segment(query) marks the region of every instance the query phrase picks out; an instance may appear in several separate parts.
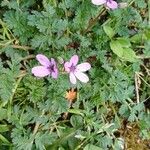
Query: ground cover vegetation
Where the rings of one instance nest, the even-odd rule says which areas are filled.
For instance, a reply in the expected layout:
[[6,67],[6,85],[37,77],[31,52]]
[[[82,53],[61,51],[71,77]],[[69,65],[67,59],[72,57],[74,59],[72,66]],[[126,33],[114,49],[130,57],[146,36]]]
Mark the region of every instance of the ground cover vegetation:
[[0,149],[3,150],[101,150],[150,150],[150,0],[44,0],[1,0],[0,3]]

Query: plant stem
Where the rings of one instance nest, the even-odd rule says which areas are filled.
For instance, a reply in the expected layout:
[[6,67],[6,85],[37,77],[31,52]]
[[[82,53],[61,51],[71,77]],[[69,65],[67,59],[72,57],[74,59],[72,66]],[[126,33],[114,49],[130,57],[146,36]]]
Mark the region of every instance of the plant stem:
[[12,89],[12,94],[9,100],[8,106],[8,110],[7,115],[8,113],[8,118],[10,118],[12,110],[12,102],[17,89],[23,77],[22,75],[20,78],[19,77],[15,85],[14,89]]
[[94,26],[101,15],[105,14],[106,10],[107,9],[102,8],[99,14],[90,22],[89,23],[87,28],[83,31],[83,35],[86,33]]
[[12,45],[12,48],[25,50],[31,50],[34,49],[28,46],[24,46],[16,45]]
[[29,55],[27,56],[23,58],[22,57],[22,61],[25,61],[26,60],[35,58],[35,55]]

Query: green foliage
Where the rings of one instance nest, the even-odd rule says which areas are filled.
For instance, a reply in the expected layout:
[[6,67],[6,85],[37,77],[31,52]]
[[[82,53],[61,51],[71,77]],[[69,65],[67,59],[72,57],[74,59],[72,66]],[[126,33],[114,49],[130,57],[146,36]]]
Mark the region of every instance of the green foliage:
[[46,86],[45,88],[44,84],[45,84],[42,80],[34,79],[30,76],[30,77],[23,78],[25,79],[23,80],[24,84],[23,87],[28,91],[28,95],[27,98],[31,101],[33,102],[42,101],[45,96],[47,92]]
[[112,30],[111,26],[106,24],[106,25],[103,26],[103,28],[104,30],[107,35],[108,37],[109,35],[110,40],[114,35],[115,34],[113,28]]
[[27,23],[28,12],[15,11],[11,10],[9,11],[7,11],[4,15],[4,20],[7,24],[10,29],[12,29],[14,36],[17,36],[15,37],[19,38],[20,42],[23,43],[27,43],[29,37],[30,38],[31,38],[33,33],[33,28],[29,27]]
[[83,150],[92,150],[90,149],[97,150],[102,150],[102,149],[96,146],[89,144],[85,146]]
[[[102,6],[96,6],[91,3],[91,0],[63,0],[59,1],[53,0],[2,0],[0,6],[0,82],[0,149],[4,150],[8,149],[23,150],[103,150],[120,150],[124,149],[124,145],[128,145],[126,138],[133,136],[124,137],[124,132],[130,125],[139,129],[139,134],[142,139],[150,139],[150,135],[149,94],[150,83],[149,79],[150,71],[150,38],[149,34],[150,30],[149,25],[150,5],[144,0],[121,0],[117,2],[127,2],[126,8],[119,8],[115,10],[109,10]],[[64,70],[63,65],[58,61],[68,61],[73,54],[79,55],[79,63],[85,62],[89,62],[92,66],[90,70],[86,72],[89,77],[89,82],[85,84],[78,81],[75,86],[70,83],[68,74]],[[54,79],[49,76],[42,78],[38,78],[32,75],[31,68],[39,64],[35,58],[36,54],[43,54],[50,58],[55,58],[59,69],[59,75],[58,79]],[[74,90],[77,94],[74,100],[67,99],[66,92]],[[117,135],[118,131],[121,134]]]
[[118,38],[118,39],[114,41],[114,40],[110,42],[110,46],[112,50],[115,54],[121,58],[126,60],[132,62],[136,61],[136,55],[134,51],[130,48],[131,46],[131,45],[128,39],[122,38]]

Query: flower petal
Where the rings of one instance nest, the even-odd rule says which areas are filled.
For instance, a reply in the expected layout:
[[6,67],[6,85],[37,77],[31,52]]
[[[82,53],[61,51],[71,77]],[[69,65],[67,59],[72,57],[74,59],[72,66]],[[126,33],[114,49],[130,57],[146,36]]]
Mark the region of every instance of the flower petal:
[[118,6],[117,2],[116,2],[112,0],[109,2],[109,0],[106,4],[109,8],[114,9],[118,8]]
[[50,59],[51,65],[52,65],[56,66],[56,62],[54,58],[52,58]]
[[85,62],[86,63],[82,63],[78,65],[77,65],[76,69],[80,71],[80,72],[84,72],[90,69],[91,67],[91,65],[89,63]]
[[49,59],[44,55],[40,54],[39,53],[36,57],[36,58],[40,63],[42,65],[47,67],[51,64]]
[[85,74],[81,72],[77,71],[73,73],[75,74],[75,76],[82,82],[87,83],[89,80],[88,76]]
[[76,78],[74,74],[72,73],[69,74],[70,81],[72,84],[76,84]]
[[51,75],[55,80],[58,76],[58,70],[55,66],[54,69],[54,70],[51,74]]
[[53,66],[53,70],[51,74],[52,77],[56,79],[58,76],[58,70],[56,62],[54,58],[51,58],[51,65]]
[[64,66],[65,70],[65,71],[69,73],[70,71],[71,63],[69,62],[65,62]]
[[50,72],[46,67],[42,66],[37,66],[32,68],[32,73],[35,75],[33,76],[40,77],[44,77],[50,74]]
[[75,67],[77,65],[79,58],[77,55],[73,55],[70,60],[71,66],[73,64]]
[[105,1],[107,0],[92,0],[92,3],[95,5],[101,5],[107,2]]

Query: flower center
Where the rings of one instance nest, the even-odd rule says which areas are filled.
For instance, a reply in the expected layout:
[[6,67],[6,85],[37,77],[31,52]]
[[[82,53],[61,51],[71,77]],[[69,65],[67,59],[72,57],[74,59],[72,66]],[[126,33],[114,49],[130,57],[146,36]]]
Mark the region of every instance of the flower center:
[[77,67],[72,64],[70,68],[69,66],[70,72],[74,72],[76,68]]
[[50,72],[55,72],[54,67],[54,65],[50,65],[48,68]]
[[107,0],[107,2],[112,3],[112,0]]

